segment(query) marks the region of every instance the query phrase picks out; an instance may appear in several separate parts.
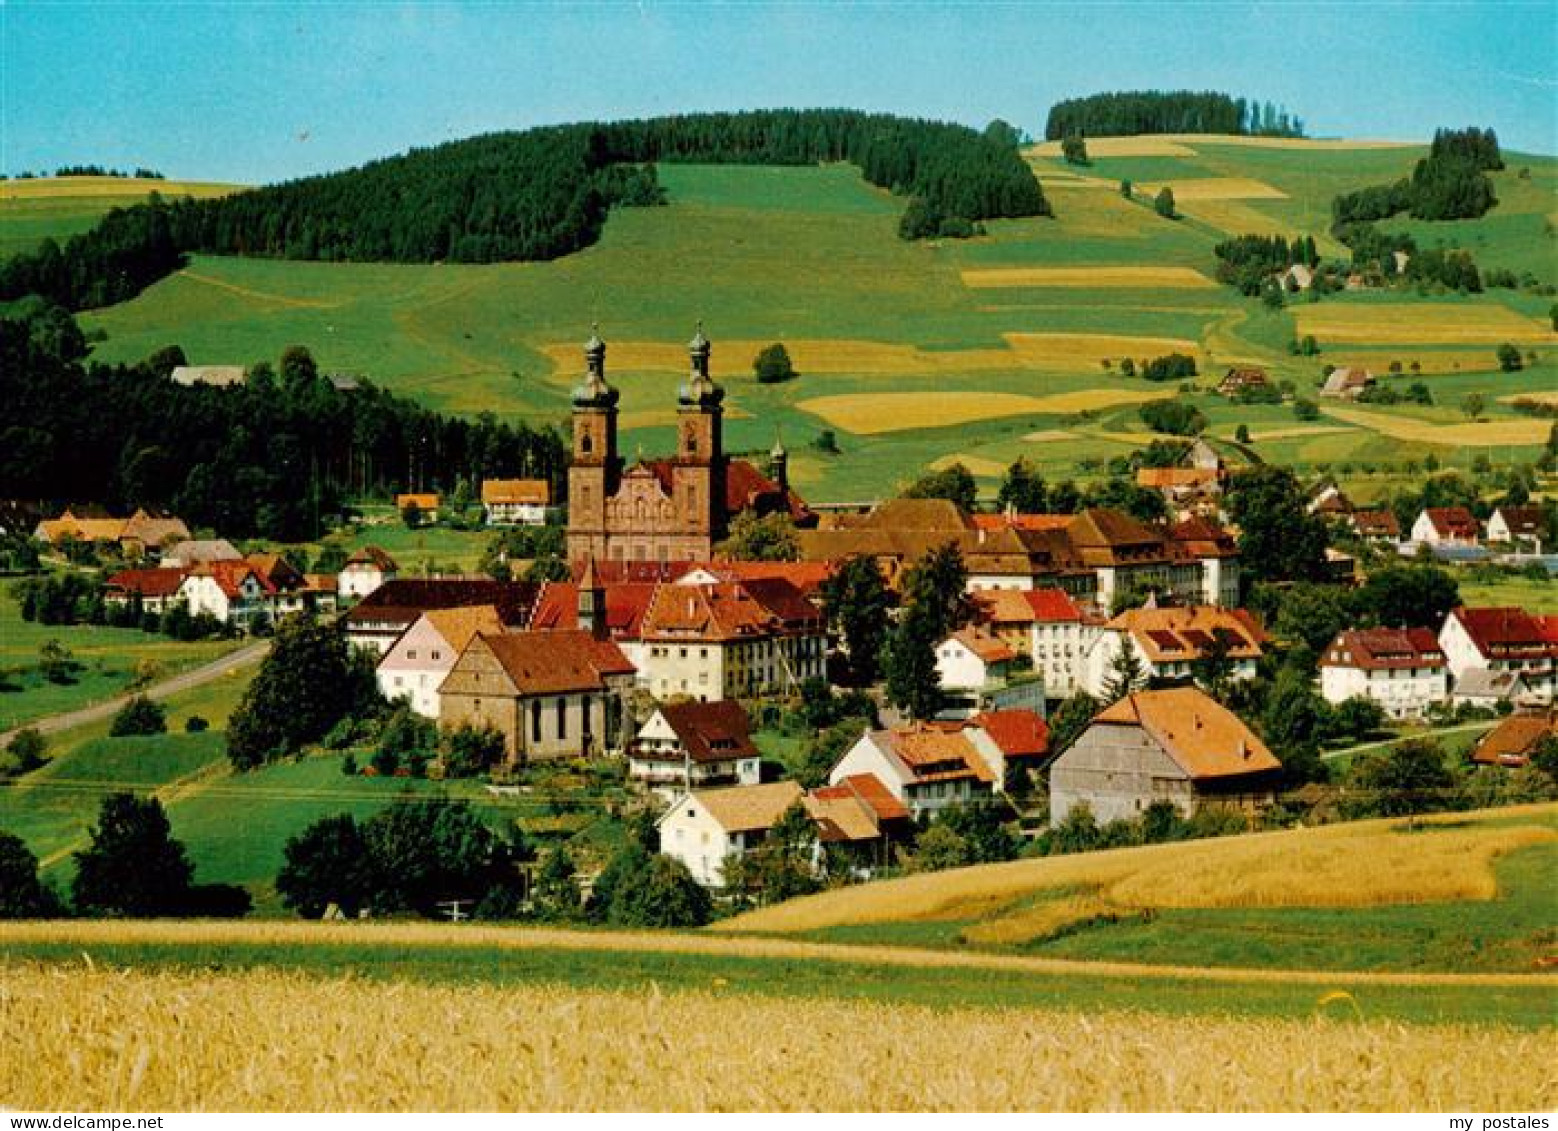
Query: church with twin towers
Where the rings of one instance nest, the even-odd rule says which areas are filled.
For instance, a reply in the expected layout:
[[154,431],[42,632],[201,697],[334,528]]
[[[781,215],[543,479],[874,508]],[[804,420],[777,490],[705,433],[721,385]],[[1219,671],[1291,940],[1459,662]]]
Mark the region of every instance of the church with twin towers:
[[626,463],[618,450],[618,392],[606,377],[606,344],[596,331],[584,347],[586,372],[572,392],[572,462],[569,470],[567,553],[570,561],[661,562],[709,561],[738,513],[785,514],[800,527],[815,526],[817,517],[789,487],[788,456],[777,437],[767,460],[766,474],[747,460],[728,458],[723,447],[723,390],[710,375],[711,344],[700,327],[689,345],[689,372],[677,389],[676,448],[668,457]]

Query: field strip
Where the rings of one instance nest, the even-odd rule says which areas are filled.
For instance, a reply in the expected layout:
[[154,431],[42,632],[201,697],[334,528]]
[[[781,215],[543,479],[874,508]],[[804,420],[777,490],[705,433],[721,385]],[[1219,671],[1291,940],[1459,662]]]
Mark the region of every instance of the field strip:
[[287,307],[307,309],[340,309],[348,303],[304,299],[258,291],[188,269],[184,269],[177,276],[227,291],[245,298]]
[[[933,375],[981,370],[1023,368],[1023,360],[1007,348],[944,350],[924,350],[910,344],[854,339],[785,339],[784,344],[799,375],[880,373],[890,375]],[[625,341],[608,343],[607,370],[686,373],[689,363],[686,346],[667,342]],[[716,378],[753,378],[753,360],[772,340],[736,340],[715,343],[711,359],[711,372]],[[540,346],[538,350],[552,361],[554,383],[573,383],[584,370],[579,345],[554,343]]]
[[[1311,426],[1296,426],[1251,433],[1249,438],[1251,442],[1255,442],[1313,436],[1327,434],[1352,433],[1358,431],[1357,427],[1341,425],[1335,426],[1313,425]],[[1234,440],[1233,432],[1217,437],[1224,440]]]
[[1506,395],[1498,398],[1499,403],[1514,404],[1524,401],[1545,405],[1558,406],[1558,390],[1532,391]]
[[841,394],[808,399],[796,403],[794,408],[817,415],[832,425],[857,435],[872,435],[915,429],[945,427],[1014,415],[1069,415],[1085,411],[1094,411],[1173,397],[1173,390],[1139,392],[1123,390],[1097,389],[1040,396],[1010,393],[946,392],[865,394]]
[[1213,289],[1217,285],[1201,272],[1190,267],[1121,265],[1115,266],[969,269],[960,272],[964,285],[971,288],[1038,287],[1106,288],[1156,288]]
[[[1093,158],[1116,157],[1193,157],[1197,152],[1182,139],[1161,135],[1140,135],[1115,137],[1087,137],[1086,144],[1088,155]],[[1057,140],[1040,143],[1023,152],[1028,156],[1048,158],[1062,158],[1062,143]]]
[[27,201],[31,200],[96,199],[111,197],[125,197],[128,203],[140,203],[151,193],[156,192],[167,200],[185,196],[206,197],[225,196],[242,190],[247,186],[217,182],[173,181],[153,179],[106,177],[51,177],[0,181],[0,200]]
[[1501,973],[1492,974],[1258,969],[1227,967],[1191,967],[966,953],[899,946],[820,943],[761,936],[630,931],[578,931],[555,928],[460,926],[421,923],[185,921],[124,920],[112,921],[14,921],[0,924],[0,946],[33,944],[104,945],[165,945],[300,946],[384,948],[392,958],[397,948],[418,945],[519,951],[549,949],[588,952],[644,952],[816,961],[896,967],[936,967],[1052,975],[1167,979],[1229,983],[1291,983],[1319,985],[1519,987],[1554,989],[1558,984],[1550,975]]
[[1024,442],[1033,443],[1046,443],[1070,440],[1078,438],[1076,433],[1064,430],[1051,429],[1027,433],[1021,438]]
[[1326,405],[1323,410],[1326,415],[1394,438],[1419,443],[1433,443],[1467,447],[1481,446],[1534,445],[1543,443],[1549,434],[1552,424],[1550,420],[1539,418],[1489,421],[1477,423],[1437,423],[1392,415],[1387,413]]
[[[1495,303],[1374,303],[1352,304],[1332,301],[1297,306],[1292,310],[1301,335],[1313,335],[1322,342],[1362,346],[1451,345],[1482,344],[1493,346],[1509,341],[1518,344],[1558,344],[1558,334],[1541,321]],[[1491,349],[1488,356],[1488,369],[1495,365]]]
[[935,471],[945,470],[955,465],[961,465],[973,475],[984,477],[1000,477],[1008,470],[1009,463],[963,453],[953,453],[936,459],[928,467]]
[[1144,196],[1156,197],[1165,187],[1171,190],[1176,204],[1191,203],[1199,201],[1287,200],[1289,195],[1274,186],[1252,178],[1240,177],[1213,177],[1176,179],[1138,185],[1138,191]]

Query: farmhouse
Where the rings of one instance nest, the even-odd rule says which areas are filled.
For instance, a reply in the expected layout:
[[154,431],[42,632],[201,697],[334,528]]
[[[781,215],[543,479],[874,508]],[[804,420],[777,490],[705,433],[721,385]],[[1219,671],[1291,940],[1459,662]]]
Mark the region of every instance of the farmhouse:
[[223,623],[245,628],[252,626],[260,617],[272,615],[276,590],[247,560],[201,563],[189,569],[176,597],[186,605],[191,617],[207,613]]
[[484,509],[485,525],[543,525],[546,520],[546,511],[550,501],[549,483],[543,479],[484,479],[481,486],[481,497]]
[[894,847],[912,841],[914,829],[907,809],[876,779],[868,775],[858,775],[811,791],[804,796],[803,805],[817,826],[819,850],[843,859],[855,878],[867,879],[877,870],[892,864]]
[[420,493],[403,493],[395,495],[394,504],[396,512],[404,519],[410,514],[414,516],[417,525],[437,523],[441,501],[440,494],[422,492]]
[[1050,769],[1051,824],[1060,824],[1077,805],[1086,804],[1099,823],[1135,817],[1156,801],[1169,801],[1187,817],[1203,806],[1216,804],[1253,812],[1273,801],[1282,766],[1261,741],[1234,714],[1194,687],[1132,693],[1099,713],[1075,743],[1052,762]]
[[145,612],[161,614],[180,598],[179,593],[188,572],[181,568],[153,568],[120,571],[108,577],[105,581],[104,602],[111,606],[121,607],[138,603]]
[[450,729],[464,725],[495,728],[502,736],[511,763],[621,752],[626,720],[626,697],[633,685],[634,667],[614,644],[581,631],[523,632],[504,634],[475,633],[439,687],[441,725]]
[[171,544],[161,555],[161,564],[166,567],[179,567],[190,568],[201,563],[217,561],[238,561],[244,556],[226,539],[207,539],[195,540],[187,539]]
[[365,598],[387,582],[395,579],[398,574],[398,565],[388,553],[377,546],[367,545],[350,555],[338,576],[338,592],[341,599],[358,599]]
[[1438,638],[1459,696],[1462,683],[1469,673],[1480,670],[1495,674],[1518,674],[1534,697],[1550,701],[1554,688],[1554,671],[1558,658],[1558,617],[1539,617],[1513,607],[1471,608],[1460,607],[1451,611],[1440,631]]
[[1096,696],[1102,694],[1110,682],[1116,660],[1123,648],[1130,647],[1141,662],[1145,679],[1190,680],[1198,662],[1215,658],[1220,644],[1231,680],[1253,679],[1267,635],[1249,611],[1203,606],[1162,608],[1145,607],[1125,611],[1104,625],[1086,656],[1083,681],[1085,690]]
[[1253,366],[1238,366],[1229,368],[1215,390],[1222,396],[1235,399],[1255,390],[1264,390],[1272,387],[1267,371],[1263,367]]
[[1353,531],[1359,538],[1369,542],[1389,544],[1398,543],[1401,539],[1400,525],[1394,513],[1387,509],[1354,511],[1349,517],[1349,523]]
[[377,588],[342,618],[348,645],[382,656],[423,613],[432,610],[487,605],[496,607],[503,625],[512,628],[524,627],[528,620],[536,597],[536,586],[522,582],[500,582],[485,577],[473,578],[394,579]]
[[[971,625],[958,630],[939,643],[935,649],[937,671],[941,689],[944,713],[954,716],[969,714],[998,700],[1004,704],[1015,702],[1010,696],[1018,690],[1010,686],[1016,677],[1028,674],[1018,668],[1018,652],[981,626]],[[1044,693],[1041,679],[1032,676],[1031,698],[1042,706]]]
[[916,723],[901,728],[866,731],[829,772],[831,786],[858,775],[872,775],[916,817],[954,805],[986,801],[1005,787],[1000,745],[991,740],[975,741],[976,727]]
[[1307,513],[1320,515],[1327,518],[1344,518],[1355,511],[1354,505],[1332,478],[1323,478],[1309,489],[1306,505]]
[[1366,369],[1345,366],[1334,368],[1326,378],[1320,390],[1320,396],[1325,398],[1355,400],[1376,383],[1375,377]]
[[464,607],[430,610],[422,614],[389,648],[377,665],[376,678],[381,694],[388,700],[405,700],[416,713],[433,720],[440,717],[439,688],[460,655],[477,633],[500,634],[506,629],[495,605],[474,605]]
[[1328,646],[1320,659],[1321,691],[1325,700],[1336,705],[1355,696],[1375,701],[1393,719],[1421,719],[1431,705],[1444,702],[1449,687],[1445,658],[1433,633],[1425,628],[1353,630],[1342,631]]
[[527,627],[535,630],[580,629],[605,638],[618,645],[644,677],[643,622],[660,584],[639,582],[604,583],[593,559],[587,559],[585,571],[578,582],[548,582],[543,584]]
[[1466,507],[1425,508],[1413,524],[1411,531],[1411,540],[1420,543],[1458,545],[1478,545],[1480,538],[1480,524]]
[[574,562],[590,556],[606,561],[707,561],[737,513],[786,514],[799,526],[815,525],[816,517],[788,486],[787,453],[776,442],[766,476],[746,461],[728,459],[723,448],[723,390],[709,375],[710,344],[700,329],[689,346],[691,372],[678,391],[677,446],[672,458],[637,462],[628,468],[618,453],[618,393],[605,379],[606,344],[595,334],[585,346],[586,376],[572,392],[573,449],[569,477],[567,557]]
[[743,855],[759,845],[789,808],[802,802],[802,788],[795,781],[691,792],[677,799],[659,822],[660,852],[684,862],[696,881],[708,887],[723,887],[725,862],[731,857]]
[[744,708],[734,700],[703,703],[691,701],[662,705],[646,722],[628,748],[630,778],[669,796],[712,786],[759,784],[761,755],[750,739],[750,722]]
[[169,543],[189,538],[190,532],[182,520],[169,516],[154,516],[142,508],[125,519],[92,514],[86,507],[79,516],[77,510],[67,507],[58,518],[40,522],[33,532],[33,538],[55,547],[66,542],[95,544],[100,543],[116,543],[127,557],[138,558]]
[[1495,728],[1483,736],[1471,753],[1473,763],[1516,768],[1527,765],[1541,743],[1548,739],[1558,739],[1558,712],[1546,710],[1518,712],[1507,717]]
[[1540,506],[1500,506],[1494,510],[1487,523],[1487,540],[1492,543],[1529,548],[1532,553],[1540,554],[1546,526],[1544,511]]

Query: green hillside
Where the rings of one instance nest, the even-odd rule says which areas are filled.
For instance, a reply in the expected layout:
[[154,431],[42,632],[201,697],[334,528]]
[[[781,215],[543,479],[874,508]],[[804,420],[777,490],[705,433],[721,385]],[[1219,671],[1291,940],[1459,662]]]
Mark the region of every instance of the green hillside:
[[[1315,233],[1325,255],[1340,251],[1325,238],[1332,195],[1406,174],[1424,148],[1203,138],[1149,141],[1148,155],[1110,155],[1099,141],[1092,166],[1066,166],[1040,146],[1029,157],[1057,217],[989,222],[989,235],[969,241],[902,242],[895,233],[902,202],[862,182],[854,167],[661,166],[669,206],[614,211],[598,245],[551,263],[410,266],[202,258],[132,301],[84,318],[107,336],[95,356],[130,361],[175,342],[198,364],[248,363],[306,342],[327,371],[360,372],[442,409],[536,420],[561,419],[591,321],[614,346],[607,365],[623,390],[625,449],[655,451],[669,444],[671,397],[694,320],[704,319],[730,391],[732,447],[764,449],[782,427],[801,490],[822,501],[876,496],[935,461],[962,458],[986,483],[1019,454],[1036,460],[1049,476],[1089,474],[1100,461],[1147,441],[1134,402],[1173,390],[1118,376],[1117,361],[1187,348],[1199,353],[1203,378],[1241,360],[1264,364],[1312,395],[1324,363],[1417,366],[1441,393],[1436,408],[1384,408],[1299,423],[1289,407],[1238,407],[1197,395],[1217,437],[1247,424],[1264,458],[1352,473],[1365,497],[1431,450],[1449,466],[1492,452],[1497,459],[1530,459],[1547,428],[1497,399],[1558,384],[1548,297],[1501,289],[1470,297],[1358,292],[1274,312],[1211,283],[1213,245],[1231,232]],[[1472,247],[1483,270],[1506,267],[1554,281],[1551,211],[1558,161],[1512,154],[1494,180],[1501,204],[1481,220],[1412,227],[1421,246],[1453,241]],[[757,346],[785,340],[803,376],[783,386],[756,386],[749,369]],[[1539,356],[1523,373],[1497,376],[1493,349],[1506,337]],[[1009,394],[962,398],[956,422],[890,394]],[[1157,217],[1146,194],[1165,182],[1176,189],[1181,220]],[[1458,406],[1469,384],[1488,398],[1486,423],[1471,424]],[[1312,331],[1323,349],[1318,358],[1291,357],[1288,342]],[[831,426],[844,454],[822,455],[809,442]],[[1134,201],[1117,191],[1123,177],[1139,186]]]

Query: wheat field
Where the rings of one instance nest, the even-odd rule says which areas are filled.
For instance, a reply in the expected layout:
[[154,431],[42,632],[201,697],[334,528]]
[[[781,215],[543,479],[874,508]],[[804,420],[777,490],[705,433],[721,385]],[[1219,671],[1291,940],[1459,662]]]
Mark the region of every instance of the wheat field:
[[[1503,306],[1491,304],[1419,303],[1366,303],[1325,302],[1299,305],[1292,309],[1300,335],[1314,335],[1322,344],[1348,344],[1386,346],[1418,344],[1485,344],[1493,347],[1506,341],[1522,344],[1558,344],[1558,333],[1538,320]],[[1491,367],[1494,360],[1490,352],[1484,362]]]
[[1240,1110],[1536,1110],[1558,1101],[1550,1066],[1558,1061],[1553,1033],[1460,1025],[1417,1026],[1316,1017],[1303,1020],[1253,1020],[1027,1010],[937,1010],[919,1006],[762,999],[710,990],[686,993],[581,991],[558,987],[452,987],[314,978],[276,971],[157,973],[12,964],[0,970],[0,1097],[23,1110],[411,1111],[428,1110],[871,1110]]
[[1251,178],[1235,177],[1177,179],[1156,183],[1142,183],[1137,190],[1145,197],[1154,197],[1165,188],[1171,189],[1176,205],[1201,201],[1288,200],[1288,195],[1270,184]]
[[1324,411],[1327,416],[1372,430],[1393,438],[1412,442],[1470,447],[1493,447],[1513,445],[1536,445],[1544,442],[1551,430],[1551,421],[1540,418],[1502,419],[1482,422],[1442,423],[1360,409],[1327,406]]
[[224,196],[240,190],[243,186],[216,182],[181,181],[122,177],[49,177],[16,179],[0,181],[0,200],[55,200],[69,198],[125,197],[139,200],[155,191],[167,199],[188,196],[200,198]]

